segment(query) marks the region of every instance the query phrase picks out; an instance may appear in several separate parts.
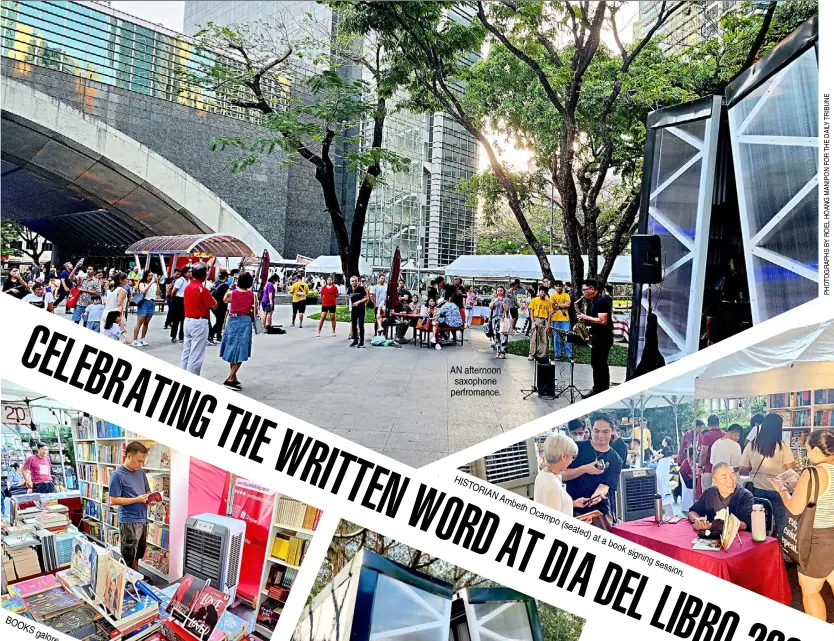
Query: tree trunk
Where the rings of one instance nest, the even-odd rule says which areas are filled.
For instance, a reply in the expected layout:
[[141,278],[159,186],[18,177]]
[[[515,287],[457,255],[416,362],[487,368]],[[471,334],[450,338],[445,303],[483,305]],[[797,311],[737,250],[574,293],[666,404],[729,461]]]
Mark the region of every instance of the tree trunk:
[[328,156],[323,153],[324,164],[316,169],[316,179],[320,183],[324,197],[326,209],[330,216],[333,229],[336,237],[342,270],[345,275],[350,274],[350,241],[341,207],[338,199],[333,168]]
[[[354,209],[354,214],[351,226],[350,243],[350,259],[349,263],[350,275],[359,275],[359,263],[361,252],[362,241],[368,205],[374,188],[374,181],[381,173],[382,169],[378,160],[366,169],[367,175],[363,180],[358,191]],[[371,149],[381,149],[383,141],[383,134],[386,115],[386,103],[384,98],[378,98],[371,145]]]

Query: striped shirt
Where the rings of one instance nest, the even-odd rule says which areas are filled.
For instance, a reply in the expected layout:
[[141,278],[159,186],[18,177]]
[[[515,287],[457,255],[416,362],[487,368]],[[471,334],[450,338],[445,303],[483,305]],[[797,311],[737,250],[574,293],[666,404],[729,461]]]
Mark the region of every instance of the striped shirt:
[[820,495],[818,499],[814,521],[814,529],[821,529],[834,528],[834,464],[828,463],[821,463],[818,467],[824,468],[828,474],[828,486],[825,492]]

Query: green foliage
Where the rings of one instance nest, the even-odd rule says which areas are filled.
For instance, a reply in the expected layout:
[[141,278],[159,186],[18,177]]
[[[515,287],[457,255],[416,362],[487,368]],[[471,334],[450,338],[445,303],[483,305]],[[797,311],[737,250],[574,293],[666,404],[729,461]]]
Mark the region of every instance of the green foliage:
[[[688,64],[688,72],[696,87],[697,92],[702,95],[721,92],[732,79],[742,70],[762,25],[764,17],[761,11],[754,10],[762,3],[745,2],[743,7],[738,11],[726,14],[721,20],[720,37],[705,39],[684,49],[679,57]],[[778,2],[771,23],[754,60],[762,58],[777,44],[808,19],[818,13],[818,2],[811,0],[796,0],[789,2]]]
[[537,607],[542,630],[542,638],[546,641],[578,641],[583,630],[585,621],[579,616],[566,612],[544,602],[537,600]]
[[[340,306],[342,305],[336,307],[336,318],[337,322],[342,322],[349,323],[351,319],[350,316],[350,308],[347,306]],[[373,310],[366,308],[364,323],[373,323],[375,319]],[[309,319],[316,320],[321,318],[321,313],[315,313],[308,316]],[[328,319],[326,322],[329,322],[329,314]]]
[[[625,367],[627,363],[628,347],[624,345],[614,344],[610,350],[608,362],[609,366],[616,366]],[[507,353],[514,355],[527,357],[529,353],[530,343],[530,339],[526,338],[522,338],[514,340],[510,340],[507,346]],[[586,346],[573,346],[573,355],[577,364],[590,365],[590,347]],[[548,346],[547,355],[553,357],[553,347],[552,340],[548,338]]]
[[0,233],[1,237],[0,248],[0,254],[10,254],[14,252],[11,243],[17,240],[23,230],[22,225],[16,221],[7,221],[0,222]]

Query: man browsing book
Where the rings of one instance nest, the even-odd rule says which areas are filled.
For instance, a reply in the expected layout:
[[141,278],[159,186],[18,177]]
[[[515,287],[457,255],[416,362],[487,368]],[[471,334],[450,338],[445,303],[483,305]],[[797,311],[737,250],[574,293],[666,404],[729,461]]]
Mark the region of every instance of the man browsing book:
[[123,465],[114,470],[110,477],[109,496],[111,505],[118,506],[118,515],[120,552],[126,564],[135,570],[138,565],[138,561],[144,557],[146,546],[148,512],[147,507],[150,495],[150,485],[143,469],[147,456],[148,448],[140,442],[134,441],[128,444],[125,450],[125,457]]

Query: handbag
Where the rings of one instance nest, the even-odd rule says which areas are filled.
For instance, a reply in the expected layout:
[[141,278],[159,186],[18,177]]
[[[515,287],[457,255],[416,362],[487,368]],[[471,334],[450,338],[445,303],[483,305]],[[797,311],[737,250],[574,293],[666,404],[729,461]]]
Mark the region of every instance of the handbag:
[[132,298],[134,304],[138,305],[143,302],[145,298],[145,294],[137,290],[133,295]]
[[512,319],[506,315],[501,318],[499,332],[505,334],[509,334],[512,330]]
[[73,287],[71,290],[66,302],[66,308],[71,309],[75,307],[77,303],[80,293],[77,287]]
[[[801,512],[797,514],[788,513],[787,522],[783,530],[782,539],[783,548],[788,555],[801,569],[805,567],[810,558],[815,516],[819,492],[819,482],[818,471],[813,467],[809,467],[810,476],[808,490],[808,498]],[[810,491],[813,486],[813,495]]]
[[752,494],[754,489],[754,480],[764,461],[764,456],[763,456],[759,466],[757,467],[756,472],[752,476],[747,478],[749,479],[744,483],[744,488]]

